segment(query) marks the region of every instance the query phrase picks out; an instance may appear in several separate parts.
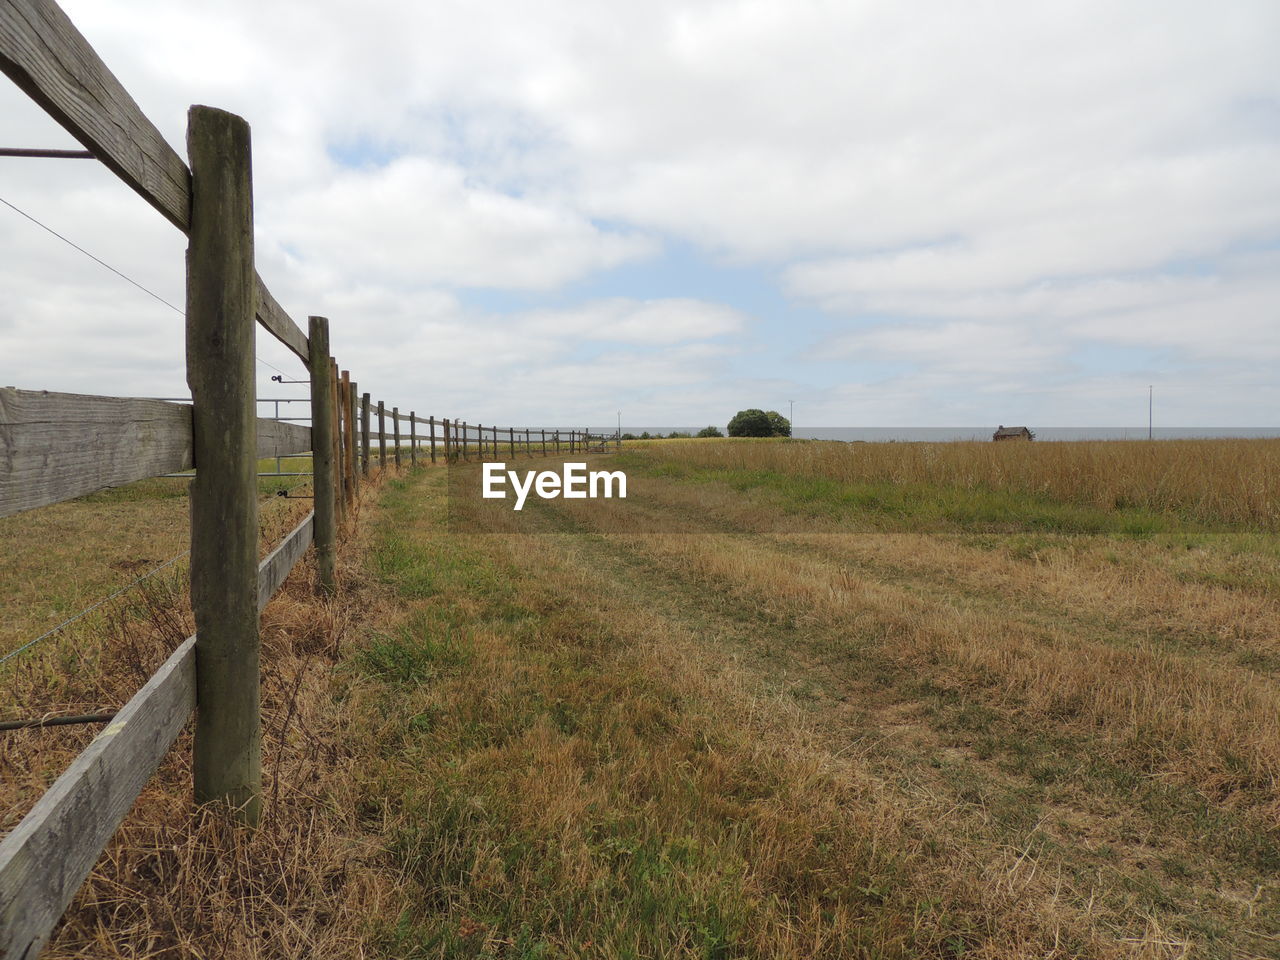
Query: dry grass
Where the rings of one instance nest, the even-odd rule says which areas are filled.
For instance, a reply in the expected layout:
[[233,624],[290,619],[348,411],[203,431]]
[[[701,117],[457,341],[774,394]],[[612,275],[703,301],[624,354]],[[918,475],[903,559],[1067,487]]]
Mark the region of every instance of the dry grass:
[[[416,549],[446,565],[494,565],[512,586],[496,609],[470,620],[493,634],[471,652],[490,671],[474,686],[463,676],[408,695],[427,717],[483,703],[464,729],[413,737],[474,776],[467,794],[502,815],[468,820],[476,845],[457,840],[447,916],[492,931],[489,948],[554,903],[573,903],[571,927],[531,924],[549,955],[586,956],[575,940],[607,938],[604,955],[845,956],[1267,956],[1280,941],[1280,861],[1278,639],[1274,586],[1280,570],[1274,535],[1153,537],[633,534],[647,518],[692,519],[696,529],[767,529],[779,487],[676,470],[636,483],[636,503],[556,504],[509,528],[542,535],[477,536],[466,547],[421,538]],[[701,872],[681,864],[685,904],[717,903],[732,918],[715,953],[690,912],[669,911],[656,928],[644,925],[644,884],[628,884],[595,838],[601,809],[665,845],[691,834],[716,854]],[[486,848],[504,865],[506,882],[524,890],[518,910],[500,910],[466,877]],[[437,920],[404,937],[426,956],[481,956],[447,937]],[[547,856],[577,863],[575,877],[546,879],[511,841],[513,833]],[[705,444],[661,445],[665,462],[679,464],[679,446],[700,464]],[[415,780],[443,777],[410,746]],[[671,857],[631,840],[629,871],[641,857]],[[610,903],[582,902],[581,889],[611,891]],[[527,812],[563,807],[567,812],[548,823]],[[532,750],[510,727],[555,746]],[[594,700],[582,692],[604,679],[612,685]],[[662,704],[656,729],[640,725]],[[717,775],[705,777],[709,742]],[[554,782],[553,799],[530,784]],[[733,898],[715,884],[732,875]],[[545,678],[530,664],[551,657]],[[609,910],[631,915],[621,930]],[[472,590],[492,574],[465,577]]]
[[[348,525],[339,559],[343,596],[327,603],[313,596],[311,558],[302,561],[264,613],[262,622],[264,779],[266,798],[262,828],[251,833],[229,827],[218,813],[191,807],[190,733],[183,733],[98,861],[42,957],[359,957],[369,937],[370,917],[398,910],[399,897],[378,836],[360,822],[350,774],[355,759],[343,733],[348,722],[334,665],[370,611],[372,598],[363,590],[354,523]],[[13,698],[10,711],[24,716],[114,708],[128,698],[191,628],[184,570],[180,568],[146,581],[84,622],[6,664],[2,679]],[[89,726],[16,731],[0,735],[1,830],[10,828],[98,730]],[[137,545],[106,535],[113,507],[117,522],[140,518],[149,499],[163,519],[171,510],[185,524],[185,499],[149,495],[172,487],[145,487],[53,508],[70,531],[79,509],[82,535],[98,537],[114,549],[88,552],[84,582],[95,584]],[[68,573],[26,536],[50,522],[38,512],[7,519],[0,533],[22,548],[6,557],[13,569],[45,567]],[[262,552],[269,550],[310,508],[310,500],[268,497],[261,504]],[[365,489],[365,499],[378,496],[375,484]]]
[[767,470],[787,477],[824,478],[847,484],[869,483],[914,484],[970,490],[1008,490],[1101,509],[1136,508],[1176,515],[1200,522],[1249,524],[1271,530],[1280,529],[1280,440],[1221,440],[993,443],[846,443],[810,441],[664,441],[643,446],[646,458],[721,472]]
[[[653,462],[681,470],[636,477],[636,504],[563,504],[530,513],[523,534],[447,533],[444,470],[394,481],[369,502],[343,556],[344,597],[319,605],[297,573],[263,621],[269,814],[263,830],[245,835],[190,811],[185,744],[175,750],[68,914],[52,956],[382,956],[400,958],[846,958],[1249,958],[1276,955],[1280,940],[1280,720],[1277,597],[1280,557],[1274,534],[1121,536],[726,533],[688,536],[632,533],[637,515],[720,530],[777,530],[791,468],[729,464],[720,483],[709,463],[737,447],[770,451],[826,445],[663,442]],[[1189,487],[1159,510],[1210,509]],[[145,662],[150,639],[115,637],[112,658],[135,644]],[[137,621],[158,634],[186,629],[153,616]]]

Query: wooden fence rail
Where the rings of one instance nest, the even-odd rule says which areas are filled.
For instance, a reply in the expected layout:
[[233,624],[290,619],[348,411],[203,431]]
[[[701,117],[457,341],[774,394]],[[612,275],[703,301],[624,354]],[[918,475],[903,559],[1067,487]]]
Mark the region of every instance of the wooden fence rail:
[[[311,543],[317,548],[317,589],[328,594],[337,588],[334,566],[339,511],[352,502],[360,479],[370,477],[375,439],[380,467],[388,466],[387,440],[393,440],[395,464],[402,463],[401,423],[408,422],[409,460],[416,464],[422,442],[447,463],[481,454],[486,436],[462,421],[392,413],[388,434],[385,401],[377,401],[377,433],[369,429],[373,404],[329,354],[328,320],[311,316],[306,334],[267,289],[254,264],[250,128],[242,118],[209,107],[193,106],[188,116],[187,162],[170,146],[54,0],[0,0],[0,69],[100,161],[189,238],[187,281],[187,374],[192,404],[0,388],[0,518],[139,480],[194,469],[191,492],[191,591],[196,633],[181,644],[0,843],[0,958],[35,958],[97,858],[193,712],[196,717],[193,763],[196,801],[221,801],[241,822],[256,823],[261,800],[258,615]],[[256,460],[307,453],[313,460],[315,510],[258,564]],[[309,371],[311,426],[255,416],[255,322],[289,349]],[[576,430],[539,431],[544,455],[550,438],[558,455],[563,437],[571,452],[604,450],[613,437]],[[517,456],[517,429],[504,427],[509,455]],[[523,454],[533,456],[532,431],[523,428]],[[498,428],[493,426],[487,453],[498,455]]]
[[[35,957],[97,858],[193,712],[196,704],[196,635],[182,643],[89,746],[72,763],[14,829],[0,843],[0,957]],[[263,609],[312,540],[313,514],[309,514],[258,566],[256,607]]]

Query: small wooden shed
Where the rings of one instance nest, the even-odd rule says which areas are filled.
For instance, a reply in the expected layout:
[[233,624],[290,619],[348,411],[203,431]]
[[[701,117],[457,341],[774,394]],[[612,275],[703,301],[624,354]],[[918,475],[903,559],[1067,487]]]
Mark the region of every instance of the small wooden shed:
[[992,437],[993,441],[1016,440],[1030,440],[1034,439],[1034,434],[1030,429],[1024,426],[1008,427],[1000,425],[994,433]]

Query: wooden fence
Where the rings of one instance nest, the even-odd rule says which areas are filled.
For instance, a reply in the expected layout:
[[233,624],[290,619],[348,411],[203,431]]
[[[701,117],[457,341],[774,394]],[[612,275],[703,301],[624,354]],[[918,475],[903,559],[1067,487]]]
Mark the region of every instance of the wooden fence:
[[[606,449],[612,438],[580,431],[505,428],[406,414],[371,399],[330,356],[328,320],[312,315],[305,333],[272,296],[255,270],[249,126],[243,119],[215,108],[194,105],[188,113],[187,162],[177,155],[53,0],[0,0],[0,69],[103,163],[188,237],[186,331],[190,404],[0,388],[0,517],[134,481],[194,469],[191,490],[191,601],[196,628],[0,843],[0,958],[35,958],[106,844],[192,714],[197,718],[192,753],[196,802],[222,802],[242,823],[257,823],[261,801],[261,721],[259,707],[259,614],[308,546],[316,546],[318,590],[333,592],[337,526],[376,459],[378,466],[488,456],[574,454]],[[264,560],[258,562],[257,461],[309,452],[313,459],[314,509]],[[255,321],[291,350],[310,372],[311,426],[256,416]],[[84,157],[76,151],[8,150],[7,155]]]

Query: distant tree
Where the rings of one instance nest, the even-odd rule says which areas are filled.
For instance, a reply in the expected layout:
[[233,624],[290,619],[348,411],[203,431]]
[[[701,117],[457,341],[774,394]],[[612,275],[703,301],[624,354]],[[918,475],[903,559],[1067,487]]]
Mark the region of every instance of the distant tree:
[[651,439],[651,434],[647,431],[645,431],[640,434],[639,439],[646,440]]
[[638,438],[633,434],[628,432],[621,435],[621,440],[634,440]]
[[691,436],[688,432],[673,431],[668,434],[668,438],[688,438]]
[[766,412],[756,407],[740,411],[729,421],[727,432],[730,437],[768,437],[772,435],[772,425]]
[[772,431],[771,436],[791,437],[791,425],[789,420],[776,411],[768,411],[766,415],[769,419]]
[[728,424],[728,436],[733,437],[790,437],[790,425],[786,418],[775,411],[765,411],[755,408],[739,411]]
[[718,438],[724,436],[723,432],[718,428],[714,426],[708,426],[700,430],[696,435],[697,438]]

